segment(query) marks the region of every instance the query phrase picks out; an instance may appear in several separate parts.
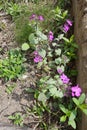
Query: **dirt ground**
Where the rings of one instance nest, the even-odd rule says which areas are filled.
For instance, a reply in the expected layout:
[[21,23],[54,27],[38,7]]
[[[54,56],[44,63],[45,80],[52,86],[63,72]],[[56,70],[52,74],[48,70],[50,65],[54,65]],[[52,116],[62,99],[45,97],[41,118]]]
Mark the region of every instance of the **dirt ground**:
[[[26,93],[25,88],[32,86],[35,86],[36,77],[35,74],[35,67],[28,63],[27,66],[29,73],[28,72],[23,75],[22,76],[22,77],[15,82],[9,81],[7,83],[3,83],[1,79],[0,80],[0,122],[9,124],[10,123],[11,125],[11,121],[8,118],[8,116],[14,114],[16,112],[20,112],[24,114],[26,110],[26,107],[28,107],[32,104],[33,100],[33,98],[31,94]],[[6,15],[4,12],[0,12],[0,47],[3,48],[3,52],[0,52],[0,59],[4,57],[5,58],[6,56],[6,52],[12,48],[16,48],[17,46],[17,44],[14,39],[14,35],[13,28],[14,24],[13,23],[10,19],[10,16]],[[12,93],[12,94],[9,95],[6,91],[6,87],[9,85],[15,85],[15,87]],[[29,123],[29,118],[25,120],[25,124],[28,123]]]

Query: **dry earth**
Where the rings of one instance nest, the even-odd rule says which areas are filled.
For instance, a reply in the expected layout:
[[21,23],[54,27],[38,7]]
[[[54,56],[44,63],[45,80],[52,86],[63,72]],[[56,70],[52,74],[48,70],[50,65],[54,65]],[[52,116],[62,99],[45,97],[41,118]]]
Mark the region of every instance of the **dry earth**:
[[[2,124],[11,124],[11,122],[8,118],[9,115],[11,115],[16,112],[22,112],[20,113],[25,114],[26,112],[26,107],[28,107],[32,104],[33,100],[33,98],[31,94],[26,93],[25,88],[32,86],[35,86],[36,77],[35,74],[35,67],[28,63],[27,66],[29,73],[28,72],[26,73],[19,79],[15,82],[10,81],[4,84],[0,78],[0,122],[1,122],[0,126],[0,130],[5,130],[9,130],[7,129],[6,128],[6,126],[3,125],[3,129],[2,128]],[[12,48],[16,48],[17,46],[17,44],[14,39],[13,26],[13,24],[11,20],[10,21],[10,17],[3,12],[0,12],[0,47],[3,48],[3,52],[0,52],[0,58],[6,57],[6,52]],[[14,83],[15,87],[15,88],[12,94],[9,95],[6,91],[7,84],[8,85],[13,85]],[[29,121],[33,122],[33,118],[32,116],[28,116],[30,117],[23,122],[31,127]],[[11,126],[9,127],[7,125],[7,128],[10,130],[19,130],[16,128],[12,128]],[[24,130],[28,130],[26,127]]]

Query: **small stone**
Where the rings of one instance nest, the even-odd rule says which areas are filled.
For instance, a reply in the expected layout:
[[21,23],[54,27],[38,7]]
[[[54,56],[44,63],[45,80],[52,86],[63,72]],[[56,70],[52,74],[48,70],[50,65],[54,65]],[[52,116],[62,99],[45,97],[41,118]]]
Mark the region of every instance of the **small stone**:
[[20,102],[21,104],[26,106],[28,103],[28,101],[26,99],[22,98]]

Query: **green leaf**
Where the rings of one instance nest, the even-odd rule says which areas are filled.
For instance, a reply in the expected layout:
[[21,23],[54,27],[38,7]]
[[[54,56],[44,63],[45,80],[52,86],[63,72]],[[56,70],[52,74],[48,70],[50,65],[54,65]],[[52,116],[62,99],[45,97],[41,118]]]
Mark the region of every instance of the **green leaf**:
[[29,36],[29,40],[31,44],[35,44],[35,37],[34,33],[31,33]]
[[36,91],[34,89],[30,88],[26,88],[26,90],[25,88],[26,92],[30,93],[34,93]]
[[71,112],[69,119],[69,121],[74,120],[76,118],[77,112],[75,110]]
[[43,62],[39,62],[37,65],[37,68],[41,68],[41,67],[43,64]]
[[54,47],[58,44],[53,42],[52,45]]
[[63,96],[63,92],[62,92],[58,90],[55,92],[55,97],[57,97],[62,98]]
[[72,98],[73,102],[78,106],[80,105],[79,102],[79,100],[75,98]]
[[57,92],[57,88],[55,87],[50,88],[49,90],[51,94],[51,96],[55,96],[56,94],[55,93]]
[[37,36],[41,38],[43,40],[47,40],[47,36],[40,31],[38,30],[36,34],[37,34]]
[[87,114],[87,109],[82,109],[82,111],[83,111],[86,116]]
[[65,114],[64,117],[63,115],[60,119],[60,122],[65,122],[67,117]]
[[68,110],[69,109],[66,109],[64,105],[60,104],[59,106],[62,111],[66,114],[67,114]]
[[64,37],[63,36],[63,40],[67,43],[69,43],[70,42],[68,38]]
[[81,97],[80,95],[78,102],[79,100],[79,104],[82,104],[85,100],[86,97],[84,93],[82,95],[81,93]]
[[57,66],[57,71],[58,69],[62,70],[63,73],[64,71],[64,66],[62,64],[61,66]]
[[8,119],[13,120],[15,119],[15,116],[11,115],[12,116],[8,116]]
[[74,40],[74,36],[73,34],[70,38],[70,42],[73,42]]
[[67,16],[68,12],[67,10],[63,12],[63,18],[65,18]]
[[61,34],[59,35],[58,36],[58,41],[62,39],[63,39],[64,35],[65,34]]
[[56,82],[54,79],[50,78],[47,82],[47,84],[54,84],[55,86]]
[[39,50],[39,55],[44,58],[45,58],[46,54],[46,51],[44,49],[40,49],[42,50]]
[[62,60],[61,58],[56,58],[55,61],[56,64],[61,64]]
[[38,101],[41,101],[45,103],[47,100],[47,98],[45,94],[41,92],[38,97]]
[[56,49],[55,52],[57,56],[60,56],[61,54],[61,49]]
[[52,57],[52,55],[53,57],[52,52],[48,52],[48,57]]
[[76,122],[74,120],[70,120],[69,122],[68,120],[68,125],[71,125],[75,130],[76,128]]
[[63,85],[63,81],[59,78],[58,80],[57,78],[58,84],[58,86]]
[[27,51],[30,47],[28,43],[23,43],[22,45],[22,49],[23,51]]

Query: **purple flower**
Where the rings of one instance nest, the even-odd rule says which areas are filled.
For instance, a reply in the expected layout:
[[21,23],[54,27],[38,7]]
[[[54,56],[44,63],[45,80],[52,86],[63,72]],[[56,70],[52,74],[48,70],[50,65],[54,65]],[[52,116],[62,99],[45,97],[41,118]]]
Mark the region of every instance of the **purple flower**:
[[66,32],[68,32],[70,28],[68,24],[66,22],[63,27],[63,30]]
[[64,84],[68,84],[70,80],[67,76],[63,73],[60,77]]
[[50,42],[52,42],[54,38],[53,33],[51,30],[48,35],[48,38]]
[[77,85],[78,86],[73,86],[71,89],[73,98],[74,96],[79,97],[80,96],[82,91],[80,87]]
[[35,57],[34,60],[35,63],[42,62],[42,57],[39,55]]
[[33,53],[35,56],[38,55],[38,51],[34,51]]
[[71,26],[72,26],[72,21],[68,19],[67,19],[63,27],[63,29],[66,33],[67,32],[69,31]]
[[43,21],[44,21],[44,20],[43,16],[39,15],[41,16],[38,16],[38,20]]
[[72,26],[72,21],[68,19],[66,21],[69,26]]
[[62,69],[57,69],[57,71],[60,75],[61,74],[63,73]]
[[31,20],[35,19],[37,16],[34,14],[33,13],[30,17]]
[[34,57],[35,55],[34,60],[35,63],[42,62],[43,58],[38,54],[38,51],[34,51]]

